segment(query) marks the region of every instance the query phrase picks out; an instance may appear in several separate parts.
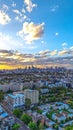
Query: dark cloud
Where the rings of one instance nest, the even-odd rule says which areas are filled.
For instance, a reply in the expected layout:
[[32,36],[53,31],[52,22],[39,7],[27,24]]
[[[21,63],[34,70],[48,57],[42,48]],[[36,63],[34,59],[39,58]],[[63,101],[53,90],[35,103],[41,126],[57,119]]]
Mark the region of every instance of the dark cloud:
[[[46,66],[60,66],[69,67],[73,68],[72,65],[73,67],[73,49],[69,49],[67,50],[63,50],[59,51],[59,53],[57,50],[57,56],[51,56],[51,52],[52,54],[55,51],[50,51],[48,50],[42,51],[37,54],[22,54],[17,51],[9,50],[0,50],[0,65],[8,65],[13,66],[17,67],[15,66],[20,67],[18,66],[25,67],[27,65],[31,65]],[[64,52],[62,53],[61,54],[60,56],[60,53],[61,52]]]

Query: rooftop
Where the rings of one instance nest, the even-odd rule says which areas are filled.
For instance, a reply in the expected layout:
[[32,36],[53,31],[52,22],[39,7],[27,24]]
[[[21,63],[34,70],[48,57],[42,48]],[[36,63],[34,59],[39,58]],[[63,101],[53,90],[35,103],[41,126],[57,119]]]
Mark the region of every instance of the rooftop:
[[18,94],[12,95],[14,94],[8,94],[8,96],[12,97],[10,98],[22,97],[25,95],[23,94]]
[[4,112],[6,113],[2,113],[0,116],[0,117],[4,118],[8,116],[8,113]]

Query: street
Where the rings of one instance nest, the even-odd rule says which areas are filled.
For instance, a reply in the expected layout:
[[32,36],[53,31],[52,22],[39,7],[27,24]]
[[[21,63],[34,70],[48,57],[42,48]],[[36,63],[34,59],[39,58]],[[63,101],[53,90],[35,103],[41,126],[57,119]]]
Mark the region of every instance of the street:
[[20,126],[19,130],[30,130],[26,124],[25,124],[18,118],[14,115],[13,114],[11,110],[8,105],[7,105],[3,103],[1,104],[4,109],[9,115],[9,116],[13,116],[15,118],[15,122],[19,124],[20,124]]

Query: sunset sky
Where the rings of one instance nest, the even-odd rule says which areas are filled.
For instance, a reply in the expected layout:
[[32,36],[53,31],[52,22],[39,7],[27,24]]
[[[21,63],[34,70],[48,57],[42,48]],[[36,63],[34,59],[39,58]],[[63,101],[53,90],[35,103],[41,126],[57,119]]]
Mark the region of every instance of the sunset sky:
[[30,65],[34,65],[43,67],[50,66],[64,66],[68,68],[73,68],[73,0],[0,0],[0,69],[12,69],[20,67],[24,68],[25,66]]

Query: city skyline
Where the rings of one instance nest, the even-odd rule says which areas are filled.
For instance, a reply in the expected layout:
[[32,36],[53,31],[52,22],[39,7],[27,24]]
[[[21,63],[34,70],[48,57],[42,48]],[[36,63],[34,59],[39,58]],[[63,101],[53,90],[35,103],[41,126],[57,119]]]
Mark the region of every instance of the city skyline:
[[40,67],[58,66],[62,67],[73,68],[73,25],[73,8],[72,10],[73,1],[71,0],[70,1],[66,0],[44,0],[41,2],[37,0],[22,0],[16,1],[18,0],[0,0],[0,69],[12,69],[19,68],[19,67],[23,68],[26,66],[34,65]]

